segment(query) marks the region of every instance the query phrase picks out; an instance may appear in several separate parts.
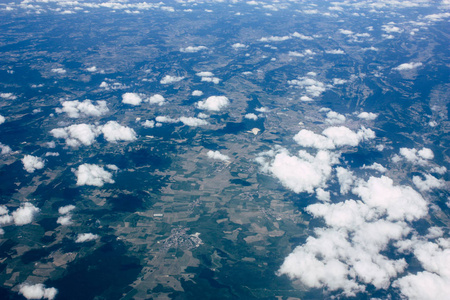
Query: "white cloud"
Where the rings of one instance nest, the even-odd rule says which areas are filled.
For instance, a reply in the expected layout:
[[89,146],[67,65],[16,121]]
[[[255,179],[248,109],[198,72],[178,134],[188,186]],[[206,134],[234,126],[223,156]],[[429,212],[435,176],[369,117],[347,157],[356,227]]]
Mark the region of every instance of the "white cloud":
[[400,148],[400,155],[401,155],[408,161],[414,164],[424,165],[428,163],[428,160],[430,160],[434,158],[434,154],[431,149],[425,147],[420,150],[418,150],[414,148]]
[[166,102],[165,103],[165,99],[162,95],[158,94],[156,94],[152,96],[147,100],[150,104],[158,104],[160,106],[164,105]]
[[53,300],[58,292],[56,288],[46,288],[44,284],[39,284],[31,285],[27,283],[20,285],[19,294],[23,295],[26,299],[44,299]]
[[63,138],[68,146],[74,147],[78,147],[82,144],[88,146],[95,142],[96,137],[100,134],[100,130],[93,125],[85,124],[76,124],[63,128],[57,128],[50,131],[51,135],[56,138]]
[[74,205],[68,205],[66,206],[61,207],[58,209],[58,213],[62,215],[68,214],[69,213],[76,208],[75,207]]
[[285,41],[291,39],[291,36],[272,36],[268,37],[264,37],[260,38],[259,42],[278,42]]
[[204,110],[215,111],[219,111],[221,110],[230,104],[230,102],[228,98],[224,96],[209,96],[205,101],[201,101],[197,102],[197,107]]
[[345,122],[346,121],[346,117],[343,115],[333,111],[329,111],[326,115],[327,119],[325,121],[329,124],[340,124]]
[[54,68],[50,70],[54,73],[61,74],[65,74],[67,71],[65,69],[61,68]]
[[0,124],[3,124],[5,121],[5,117],[1,115],[0,116]]
[[409,63],[404,63],[392,69],[395,70],[401,71],[406,70],[410,70],[415,69],[423,65],[421,62],[413,62]]
[[44,161],[40,158],[35,156],[29,155],[25,155],[23,159],[22,157],[22,162],[24,166],[24,168],[28,173],[32,173],[36,170],[41,169],[44,167]]
[[36,207],[32,204],[28,202],[25,202],[16,210],[12,213],[12,217],[16,225],[23,225],[28,224],[32,222],[36,214],[39,213],[40,209]]
[[294,85],[304,89],[304,90],[309,97],[318,97],[326,90],[325,85],[325,84],[319,81],[312,78],[304,77],[300,77],[297,79],[287,81],[289,85]]
[[207,156],[212,159],[224,161],[229,161],[230,159],[230,157],[221,153],[219,152],[221,151],[213,151],[211,150],[207,152]]
[[129,92],[122,95],[122,103],[133,105],[135,105],[136,106],[141,104],[142,100],[141,96],[139,94],[135,93],[129,93]]
[[193,127],[201,126],[210,124],[206,121],[198,118],[192,117],[180,117],[179,120],[180,121],[185,125]]
[[358,118],[366,120],[375,120],[378,116],[378,114],[365,112],[360,112],[362,113],[358,114]]
[[71,216],[69,213],[68,215],[64,215],[59,217],[58,218],[56,222],[56,223],[61,225],[64,226],[68,226],[73,224],[71,217]]
[[348,35],[352,35],[354,34],[353,31],[344,29],[339,29],[339,31],[341,34]]
[[364,165],[362,165],[364,166],[360,168],[363,169],[370,169],[375,170],[381,173],[384,173],[388,170],[380,164],[375,162],[373,164],[368,166]]
[[276,152],[267,152],[258,157],[256,161],[262,165],[262,170],[270,174],[281,181],[282,185],[297,193],[306,192],[313,193],[316,188],[324,187],[326,182],[330,177],[333,164],[337,163],[337,157],[335,154],[321,150],[314,156],[305,151],[299,151],[298,156],[291,156],[286,149],[280,149]]
[[333,54],[338,55],[345,54],[345,52],[343,50],[339,49],[332,49],[334,50],[330,50],[324,51],[328,54]]
[[382,25],[382,30],[385,31],[385,32],[390,34],[391,33],[402,33],[404,30],[396,26],[392,25]]
[[336,174],[340,187],[340,193],[343,195],[347,194],[351,189],[356,179],[352,172],[342,167],[337,167],[336,170]]
[[333,85],[340,85],[344,84],[348,82],[348,80],[337,78],[333,78]]
[[314,38],[310,36],[307,36],[297,32],[295,32],[291,35],[294,37],[304,40],[313,40]]
[[103,134],[104,138],[109,142],[126,141],[132,141],[136,139],[136,134],[134,130],[126,126],[121,125],[115,121],[110,121],[105,124],[100,129]]
[[114,183],[114,180],[112,178],[112,173],[107,171],[102,167],[98,165],[92,164],[86,164],[86,163],[79,166],[74,172],[77,177],[77,186],[89,185],[93,186],[102,187],[106,183]]
[[58,113],[65,113],[71,118],[78,118],[82,117],[91,116],[98,117],[105,114],[109,111],[108,107],[106,105],[106,101],[97,101],[97,105],[92,104],[92,100],[85,100],[82,102],[77,100],[73,101],[66,101],[62,102],[62,108],[57,108],[56,111]]
[[142,125],[147,128],[154,128],[155,126],[155,121],[151,120],[146,120]]
[[244,44],[240,43],[236,43],[231,46],[236,50],[241,48],[245,48],[248,47]]
[[0,98],[2,98],[8,100],[13,100],[17,99],[17,95],[16,97],[13,93],[0,93]]
[[12,150],[11,149],[9,146],[5,145],[0,142],[0,147],[1,151],[0,153],[1,155],[5,155],[11,153]]
[[196,73],[197,76],[202,77],[211,77],[215,75],[212,72],[208,71],[202,71],[204,72],[200,72]]
[[184,79],[186,77],[180,76],[175,76],[167,75],[162,79],[161,79],[160,83],[164,85],[175,83],[180,81]]
[[95,66],[91,66],[93,67],[89,67],[85,69],[89,72],[96,72],[97,71],[97,67]]
[[335,147],[334,143],[332,141],[326,137],[315,133],[311,131],[306,129],[303,129],[297,133],[294,137],[293,139],[300,145],[304,147],[308,147],[320,149],[334,149]]
[[100,237],[96,234],[88,233],[84,233],[82,234],[78,234],[77,238],[75,242],[78,243],[88,242],[94,240],[98,239]]
[[445,181],[441,179],[437,179],[437,178],[430,174],[424,174],[425,180],[424,180],[419,176],[413,176],[413,182],[417,188],[421,191],[428,191],[435,188],[443,188],[445,185]]
[[163,123],[176,123],[180,120],[176,119],[166,116],[158,116],[155,118],[156,122]]
[[258,116],[256,114],[252,113],[247,113],[244,117],[244,118],[252,120],[257,120],[258,118]]
[[185,48],[180,48],[180,52],[187,53],[193,53],[198,52],[202,50],[206,50],[208,48],[205,46],[189,46]]
[[202,96],[203,94],[203,92],[199,90],[195,90],[192,92],[192,96]]
[[319,189],[316,189],[316,198],[321,201],[328,202],[330,201],[330,192],[325,190],[321,188],[317,188]]

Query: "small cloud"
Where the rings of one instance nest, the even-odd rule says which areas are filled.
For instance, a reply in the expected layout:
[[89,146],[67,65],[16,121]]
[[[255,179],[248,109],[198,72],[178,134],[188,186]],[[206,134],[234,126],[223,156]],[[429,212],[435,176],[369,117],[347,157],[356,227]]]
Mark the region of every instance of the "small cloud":
[[413,182],[418,189],[423,192],[424,191],[428,191],[435,188],[441,188],[445,186],[445,181],[441,179],[437,179],[437,178],[430,174],[424,174],[425,180],[424,180],[419,176],[413,176]]
[[240,43],[236,43],[232,45],[232,48],[236,50],[243,48],[244,48],[248,47],[244,44]]
[[79,166],[74,172],[77,177],[77,181],[76,185],[80,186],[87,185],[101,187],[106,183],[112,183],[116,182],[112,178],[112,173],[107,171],[102,167],[98,165],[92,164],[86,164],[86,163]]
[[12,150],[9,146],[5,145],[0,142],[0,151],[1,149],[0,153],[1,155],[5,155],[11,153],[12,151]]
[[162,95],[158,94],[156,94],[152,96],[147,100],[150,104],[159,104],[157,105],[161,106],[165,104],[165,99]]
[[12,213],[12,217],[14,221],[15,224],[20,226],[23,225],[27,224],[32,223],[36,214],[39,213],[40,209],[36,207],[32,204],[28,202],[24,202],[18,209]]
[[401,71],[408,70],[412,70],[417,68],[423,65],[421,62],[413,62],[409,63],[404,63],[392,69],[395,70]]
[[368,166],[364,165],[360,168],[363,169],[368,169],[375,170],[381,173],[384,173],[388,170],[380,164],[375,162],[376,163],[372,163],[374,164]]
[[334,50],[330,50],[324,51],[328,54],[341,55],[346,53],[343,50],[339,49],[332,49]]
[[54,68],[50,70],[54,73],[61,74],[65,74],[67,71],[65,69],[61,68]]
[[203,94],[203,92],[199,90],[194,90],[191,95],[194,96],[202,96]]
[[378,114],[366,112],[360,112],[362,113],[358,114],[358,118],[366,120],[371,120],[369,121],[375,120],[378,116]]
[[85,69],[89,72],[97,72],[97,67],[95,66],[93,66]]
[[44,284],[39,284],[31,285],[27,283],[20,285],[19,294],[23,295],[26,299],[44,299],[53,300],[58,292],[56,288],[46,288]]
[[212,111],[219,111],[221,110],[230,104],[230,102],[228,98],[224,96],[209,96],[205,101],[201,101],[197,102],[197,107],[200,109]]
[[13,93],[0,93],[0,98],[2,98],[8,100],[13,100],[17,99],[17,95],[16,97]]
[[137,138],[136,136],[136,132],[132,129],[126,126],[121,125],[115,121],[109,121],[104,125],[100,127],[101,132],[102,132],[104,137],[108,142],[129,141],[133,141]]
[[207,156],[212,159],[224,161],[229,161],[230,159],[230,157],[221,153],[218,151],[213,151],[211,150],[207,152]]
[[160,83],[164,85],[175,83],[180,81],[184,79],[186,77],[180,76],[175,76],[167,75],[162,79],[161,79]]
[[206,121],[198,118],[190,117],[180,117],[179,120],[180,121],[185,125],[193,127],[201,126],[210,124]]
[[278,42],[285,41],[291,39],[291,36],[272,36],[268,37],[264,37],[260,38],[259,42]]
[[44,167],[44,161],[40,158],[35,156],[29,155],[25,155],[22,161],[24,168],[28,173],[32,173],[36,170],[41,169]]
[[187,53],[193,53],[208,49],[206,46],[189,46],[185,48],[180,48],[180,52]]
[[78,234],[77,238],[75,242],[78,243],[82,243],[92,241],[97,239],[100,237],[96,234],[88,233],[81,233],[83,234]]
[[252,120],[257,120],[258,118],[258,116],[256,114],[252,113],[247,113],[244,117],[244,118]]
[[4,116],[0,115],[0,124],[3,124],[5,121],[6,120]]
[[82,145],[88,146],[95,142],[96,137],[100,134],[100,130],[96,126],[88,124],[76,124],[63,128],[57,128],[50,131],[51,135],[56,138],[63,138],[68,146],[75,147]]

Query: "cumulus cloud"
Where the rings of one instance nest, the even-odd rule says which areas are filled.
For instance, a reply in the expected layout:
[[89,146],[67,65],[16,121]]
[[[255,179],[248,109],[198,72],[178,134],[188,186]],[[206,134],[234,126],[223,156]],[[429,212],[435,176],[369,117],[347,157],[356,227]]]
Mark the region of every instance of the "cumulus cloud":
[[367,181],[359,180],[352,192],[362,200],[348,200],[337,203],[325,203],[309,205],[306,209],[314,218],[324,218],[327,228],[315,228],[315,236],[310,236],[305,243],[299,246],[290,254],[286,258],[279,270],[279,274],[285,274],[292,278],[298,279],[308,287],[325,288],[332,291],[341,290],[344,296],[349,297],[365,291],[366,285],[370,284],[379,289],[386,289],[390,286],[391,280],[403,272],[407,265],[404,259],[390,259],[383,252],[391,242],[401,240],[410,232],[410,228],[405,221],[413,221],[427,215],[427,203],[419,194],[409,187],[394,185],[392,179],[384,177],[372,177]]
[[61,74],[65,74],[67,71],[65,69],[61,68],[54,68],[50,70],[54,73]]
[[0,151],[1,149],[0,153],[1,155],[5,155],[11,153],[12,151],[10,147],[0,142]]
[[96,234],[88,233],[84,233],[82,234],[78,234],[77,238],[75,242],[78,243],[82,243],[92,241],[97,239],[100,237]]
[[74,170],[74,172],[77,177],[77,185],[80,186],[87,185],[101,187],[106,183],[112,183],[116,182],[112,178],[112,173],[108,172],[102,167],[98,165],[92,164],[86,164],[86,163],[79,166],[77,170]]
[[326,90],[325,85],[325,84],[319,81],[312,78],[304,77],[300,77],[297,79],[287,81],[289,85],[293,85],[302,88],[309,97],[318,97]]
[[2,98],[8,100],[13,100],[17,99],[17,96],[12,93],[0,93],[0,98]]
[[147,120],[141,125],[147,128],[154,128],[155,126],[155,121],[151,120]]
[[73,223],[71,219],[72,215],[71,216],[71,211],[75,209],[75,206],[73,205],[68,205],[59,208],[58,211],[61,216],[57,218],[57,223],[62,225],[65,226],[71,225]]
[[236,50],[241,48],[245,48],[248,47],[244,44],[240,43],[236,43],[232,45],[232,49],[233,48]]
[[221,110],[230,104],[230,102],[228,98],[224,96],[209,96],[205,101],[201,101],[197,102],[197,107],[204,110],[215,111],[219,111]]
[[68,205],[66,206],[60,207],[58,210],[59,214],[64,215],[69,213],[76,208],[75,207],[74,205]]
[[326,117],[327,117],[325,121],[329,124],[340,124],[345,122],[346,121],[346,117],[343,115],[333,111],[329,111],[326,115]]
[[186,77],[180,76],[176,76],[166,75],[165,77],[161,79],[160,83],[164,85],[175,83],[180,81],[184,79]]
[[375,120],[378,116],[378,114],[366,112],[360,112],[362,113],[358,114],[358,118],[366,120]]
[[445,185],[445,181],[441,179],[437,179],[437,178],[430,174],[424,174],[425,180],[424,180],[419,176],[413,176],[413,182],[417,188],[421,191],[428,191],[435,188],[443,188]]
[[219,152],[221,151],[213,151],[211,150],[207,152],[207,156],[212,159],[224,161],[229,161],[230,159],[230,157],[221,153]]
[[177,123],[178,121],[178,119],[176,119],[166,116],[158,116],[155,118],[156,122],[163,123]]
[[195,90],[192,92],[192,96],[202,96],[203,94],[203,92],[199,90]]
[[134,130],[126,126],[121,125],[115,121],[110,121],[105,124],[106,125],[101,126],[101,129],[100,129],[103,134],[104,138],[109,142],[128,141],[132,141],[136,139],[136,134]]
[[201,126],[210,124],[206,121],[198,118],[192,117],[180,117],[179,120],[180,121],[185,125],[193,127]]
[[37,213],[39,213],[40,209],[36,207],[32,204],[28,202],[25,202],[16,210],[12,213],[12,217],[15,224],[20,226],[23,225],[33,222],[34,218]]
[[87,124],[76,124],[63,128],[57,128],[50,131],[51,135],[56,138],[63,138],[68,146],[74,147],[78,147],[82,144],[88,146],[92,144],[100,133],[100,130],[96,126]]
[[321,150],[314,156],[305,151],[299,151],[298,156],[290,155],[286,149],[280,149],[277,151],[271,151],[264,153],[255,160],[262,165],[262,170],[280,180],[283,185],[296,193],[306,192],[313,193],[316,188],[324,187],[326,182],[330,177],[333,164],[337,163],[337,155],[329,152]]
[[19,290],[19,294],[23,295],[26,299],[44,299],[53,300],[58,292],[56,288],[46,288],[45,285],[41,284],[37,284],[33,285],[26,283],[21,285]]
[[298,38],[302,40],[313,40],[314,38],[310,36],[306,36],[306,35],[296,32],[295,31],[292,35],[292,37]]
[[141,104],[142,100],[142,99],[140,95],[136,93],[131,93],[129,92],[122,95],[122,103],[128,104],[136,106]]
[[35,170],[42,169],[44,166],[44,161],[40,158],[35,156],[29,155],[25,155],[23,159],[22,157],[22,162],[25,170],[29,173],[33,173]]
[[348,146],[356,146],[362,141],[371,139],[375,138],[375,134],[372,130],[362,127],[357,133],[344,126],[340,126],[338,127],[329,127],[324,130],[321,135],[306,129],[303,129],[298,133],[294,136],[294,140],[300,145],[304,147],[308,147],[320,149],[333,149],[337,147]]
[[285,41],[291,39],[291,36],[272,36],[268,37],[264,37],[260,38],[259,42],[278,42]]
[[150,104],[156,104],[160,106],[164,105],[165,103],[165,99],[162,95],[158,94],[156,94],[152,96],[147,100]]
[[187,53],[193,53],[198,52],[204,50],[208,49],[207,48],[206,46],[187,46],[189,47],[181,48],[180,47],[180,52]]
[[3,124],[5,121],[6,120],[4,116],[0,115],[0,124]]
[[343,195],[347,194],[351,189],[356,179],[352,172],[342,167],[337,167],[336,170],[336,176],[338,180],[340,187],[340,193]]
[[428,164],[428,161],[434,158],[434,154],[431,149],[423,147],[420,151],[414,148],[400,148],[400,155],[404,158],[409,162],[416,164],[423,165]]
[[334,50],[330,50],[324,51],[328,54],[334,54],[336,55],[345,54],[345,52],[343,50],[339,49],[332,49]]
[[410,70],[415,69],[423,65],[422,63],[418,62],[413,62],[409,63],[404,63],[392,69],[395,70],[402,71],[406,70]]
[[364,165],[362,165],[364,166],[360,168],[362,169],[368,169],[375,170],[381,173],[384,173],[388,170],[380,164],[375,162],[376,163],[372,163],[374,164],[368,166]]
[[257,120],[258,118],[258,116],[256,114],[252,113],[247,113],[244,117],[244,118],[252,120]]

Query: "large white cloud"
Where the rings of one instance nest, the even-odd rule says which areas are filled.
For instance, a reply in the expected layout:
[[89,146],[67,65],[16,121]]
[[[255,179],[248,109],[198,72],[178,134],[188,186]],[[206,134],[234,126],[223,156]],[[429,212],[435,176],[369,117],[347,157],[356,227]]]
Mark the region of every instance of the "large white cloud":
[[[400,155],[404,158],[409,162],[414,163],[412,164],[424,165],[428,164],[428,161],[434,158],[434,154],[432,150],[428,148],[424,147],[422,149],[418,150],[414,148],[407,148],[403,147],[405,148],[400,148]],[[399,158],[398,157],[394,157],[394,161],[398,160]]]
[[56,108],[56,112],[61,113],[65,113],[71,118],[78,118],[88,116],[100,116],[107,113],[109,110],[106,104],[106,101],[97,101],[97,105],[93,104],[91,100],[85,100],[81,102],[77,100],[75,101],[66,101],[62,102],[62,108]]
[[292,156],[284,149],[280,149],[275,152],[266,152],[256,159],[263,166],[262,170],[270,174],[281,181],[284,186],[297,193],[306,192],[313,193],[316,188],[324,187],[326,182],[330,177],[333,164],[337,163],[337,155],[326,151],[321,150],[314,156],[305,151],[299,151],[298,156]]
[[68,146],[75,147],[82,145],[88,146],[95,142],[95,140],[100,133],[100,130],[96,126],[88,124],[76,124],[63,128],[57,128],[50,131],[54,138],[63,138]]
[[19,294],[23,295],[26,299],[44,299],[53,300],[57,294],[58,292],[56,288],[46,288],[45,285],[41,284],[36,284],[32,285],[27,283],[21,285],[19,290]]
[[197,107],[201,109],[212,111],[219,111],[221,110],[230,104],[230,102],[228,98],[224,96],[209,96],[205,101],[201,101],[197,102]]
[[122,103],[128,104],[136,106],[141,104],[142,100],[142,99],[140,95],[136,93],[131,93],[129,92],[122,95]]
[[35,156],[29,155],[25,155],[23,159],[22,157],[22,162],[25,170],[29,173],[33,173],[35,170],[42,169],[44,166],[44,161],[40,158]]
[[344,126],[340,126],[338,127],[329,127],[324,130],[321,135],[306,129],[303,129],[295,135],[293,139],[300,145],[304,147],[308,147],[320,149],[333,149],[337,147],[348,146],[357,146],[362,141],[371,139],[375,138],[375,134],[372,130],[362,127],[357,133],[348,128]]
[[12,213],[12,217],[16,225],[24,225],[33,222],[34,218],[37,213],[39,213],[40,209],[36,207],[32,204],[28,202],[25,202],[16,210]]
[[115,121],[110,121],[105,124],[106,125],[101,126],[101,129],[100,129],[103,134],[104,138],[109,142],[126,141],[132,141],[136,139],[136,134],[134,130],[126,126],[121,125]]
[[102,167],[98,165],[92,164],[82,164],[74,172],[77,177],[77,186],[89,185],[93,186],[102,187],[106,183],[114,183],[112,176],[113,174],[107,171]]

